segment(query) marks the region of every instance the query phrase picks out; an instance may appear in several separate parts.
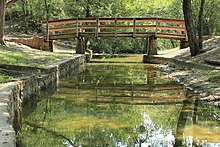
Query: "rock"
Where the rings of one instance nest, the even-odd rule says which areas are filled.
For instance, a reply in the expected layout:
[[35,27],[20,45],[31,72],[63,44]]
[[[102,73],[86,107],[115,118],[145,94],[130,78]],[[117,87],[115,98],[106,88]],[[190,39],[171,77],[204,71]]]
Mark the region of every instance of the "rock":
[[29,46],[29,47],[37,49],[47,51],[51,51],[52,53],[53,49],[53,44],[52,44],[53,42],[52,41],[46,42],[43,37],[35,37],[31,38],[24,38],[14,39],[14,42],[18,43],[16,44],[21,44]]

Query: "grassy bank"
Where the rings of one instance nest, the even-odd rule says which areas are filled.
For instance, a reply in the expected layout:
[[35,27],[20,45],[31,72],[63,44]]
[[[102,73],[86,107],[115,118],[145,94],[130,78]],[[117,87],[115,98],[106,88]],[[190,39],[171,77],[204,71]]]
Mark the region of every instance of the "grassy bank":
[[37,50],[32,49],[22,46],[16,47],[12,47],[0,46],[0,64],[14,65],[25,66],[37,67],[41,67],[45,65],[50,65],[50,64],[59,60],[66,57],[70,57],[74,55],[70,54],[62,54],[58,53],[48,52]]
[[[37,67],[39,68],[45,66],[50,65],[53,63],[68,57],[72,57],[73,55],[73,53],[62,53],[58,52],[58,53],[53,52],[39,51],[41,50],[32,49],[28,47],[21,45],[16,44],[11,42],[7,42],[7,45],[9,46],[0,46],[0,65],[7,65],[22,66]],[[5,83],[10,81],[13,77],[0,73],[0,83]]]
[[11,76],[3,75],[5,74],[0,74],[0,84],[3,83],[9,82],[12,78]]

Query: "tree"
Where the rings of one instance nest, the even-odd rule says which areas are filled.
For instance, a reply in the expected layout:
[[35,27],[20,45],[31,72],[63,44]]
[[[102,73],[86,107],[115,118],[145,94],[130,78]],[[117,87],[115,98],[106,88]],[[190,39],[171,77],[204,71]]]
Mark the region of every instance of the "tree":
[[198,33],[199,37],[198,41],[199,45],[199,49],[201,50],[203,46],[202,47],[203,37],[202,39],[203,35],[203,14],[205,2],[205,0],[201,0],[201,3],[199,13],[199,17],[198,21],[199,19],[198,26]]
[[7,1],[7,2],[6,4],[6,0],[1,0],[0,3],[0,45],[5,45],[4,40],[4,32],[5,18],[5,11],[6,7],[11,7],[14,3],[18,1],[19,0],[13,0]]
[[1,0],[0,3],[0,44],[2,45],[6,44],[4,42],[3,35],[4,37],[4,29],[5,17],[5,13],[6,1],[5,0]]
[[200,53],[200,51],[199,47],[197,43],[196,33],[195,29],[193,25],[194,24],[193,22],[192,11],[192,7],[191,0],[183,0],[183,9],[184,17],[186,25],[186,27],[188,38],[190,49],[191,56],[195,56]]
[[202,38],[203,34],[203,14],[205,2],[205,0],[201,0],[201,2],[199,11],[198,20],[198,38],[197,40],[196,33],[197,35],[196,31],[193,20],[194,20],[192,12],[192,7],[191,0],[183,0],[183,8],[184,18],[186,23],[186,27],[188,38],[190,49],[191,56],[195,56],[199,54],[202,48],[202,44],[203,40]]

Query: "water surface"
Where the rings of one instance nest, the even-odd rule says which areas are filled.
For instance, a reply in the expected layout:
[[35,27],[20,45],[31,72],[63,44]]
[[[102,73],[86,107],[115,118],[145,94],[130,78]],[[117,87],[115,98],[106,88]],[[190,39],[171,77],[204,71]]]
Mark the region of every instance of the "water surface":
[[201,146],[220,147],[220,109],[213,106],[199,101],[199,96],[189,91],[181,85],[172,81],[152,65],[134,64],[88,64],[86,70],[82,73],[60,82],[58,90],[51,94],[45,94],[39,98],[34,109],[25,110],[22,129],[18,138],[21,146],[69,146],[67,147],[75,146],[108,147],[152,146],[156,147],[185,146]]

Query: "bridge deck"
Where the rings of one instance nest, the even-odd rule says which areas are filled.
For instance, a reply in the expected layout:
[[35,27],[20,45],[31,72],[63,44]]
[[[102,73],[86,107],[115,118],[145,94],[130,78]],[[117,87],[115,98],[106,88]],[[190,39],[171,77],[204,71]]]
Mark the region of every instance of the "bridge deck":
[[70,38],[76,38],[80,36],[85,37],[94,37],[98,38],[105,37],[147,37],[154,36],[157,38],[161,38],[175,40],[186,40],[185,27],[185,21],[176,19],[158,18],[77,18],[75,19],[51,20],[47,22],[47,21],[42,22],[47,33],[48,32],[47,36],[49,36],[49,40],[63,39]]

